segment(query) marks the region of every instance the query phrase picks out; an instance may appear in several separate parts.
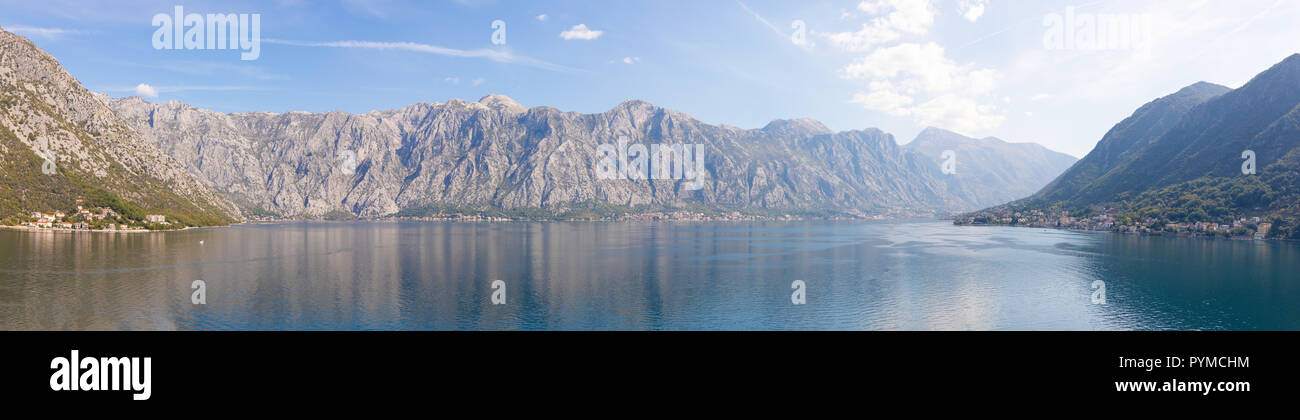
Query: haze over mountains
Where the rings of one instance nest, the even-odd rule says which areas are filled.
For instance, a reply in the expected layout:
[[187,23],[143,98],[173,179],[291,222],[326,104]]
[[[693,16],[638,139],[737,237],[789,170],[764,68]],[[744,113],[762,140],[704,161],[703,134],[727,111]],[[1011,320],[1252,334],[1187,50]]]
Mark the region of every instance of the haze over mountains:
[[[904,148],[891,135],[876,129],[833,132],[812,119],[777,120],[758,130],[707,124],[685,114],[637,100],[627,101],[604,113],[580,114],[543,106],[528,108],[503,95],[489,95],[476,102],[419,103],[398,109],[357,114],[340,112],[220,113],[173,101],[157,104],[135,97],[113,99],[88,92],[53,59],[23,38],[3,32],[5,95],[3,126],[13,134],[2,150],[8,179],[26,179],[41,168],[34,151],[52,149],[81,184],[98,185],[148,210],[233,221],[242,215],[308,217],[344,212],[358,216],[419,215],[434,211],[504,209],[559,214],[570,208],[613,206],[628,211],[697,208],[852,215],[941,216],[1000,203],[1030,192],[1061,170],[1071,158],[1033,145],[971,139],[935,128]],[[616,144],[622,136],[637,144],[702,144],[705,151],[703,189],[688,188],[689,179],[599,179],[594,169],[601,144]],[[88,186],[48,191],[39,184],[10,184],[0,197],[9,199],[5,215],[64,207],[88,194]],[[958,152],[957,174],[943,174],[934,155],[945,146]],[[29,201],[34,193],[54,198]]]
[[917,138],[903,146],[908,150],[919,153],[932,159],[938,166],[945,161],[944,152],[950,150],[955,152],[955,173],[948,177],[953,188],[960,190],[963,196],[970,197],[977,203],[1004,203],[1033,194],[1074,164],[1079,159],[1066,154],[1052,151],[1035,143],[1010,143],[994,137],[980,139],[970,138],[954,132],[933,127],[928,127],[918,134]]

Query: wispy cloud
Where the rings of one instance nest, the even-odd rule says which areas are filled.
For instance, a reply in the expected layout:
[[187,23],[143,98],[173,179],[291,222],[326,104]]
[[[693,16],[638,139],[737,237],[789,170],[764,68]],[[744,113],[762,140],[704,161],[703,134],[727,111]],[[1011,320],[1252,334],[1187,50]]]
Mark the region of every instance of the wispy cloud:
[[565,72],[582,72],[583,70],[552,63],[533,58],[514,54],[508,51],[487,49],[463,50],[428,44],[409,42],[391,42],[357,41],[353,40],[320,42],[273,39],[264,39],[263,43],[303,47],[346,48],[406,51],[467,58],[483,58],[502,63],[517,64],[554,71]]
[[29,37],[37,37],[47,39],[57,39],[65,36],[85,34],[85,31],[80,30],[57,28],[36,27],[21,25],[9,25],[2,27],[7,31],[17,34]]
[[192,91],[255,91],[264,89],[246,86],[214,85],[188,85],[154,86],[146,83],[142,83],[132,87],[127,87],[119,86],[102,89],[103,92],[122,93],[127,93],[150,98],[157,98],[160,94]]
[[779,36],[783,37],[787,35],[766,19],[747,5],[747,4],[740,0],[736,0],[737,4],[745,11],[754,17],[758,21],[770,29]]
[[[757,21],[765,26],[778,36],[784,38],[791,38],[791,33],[782,32],[783,31],[750,7],[747,4],[740,0],[736,0],[736,3],[746,12],[754,17]],[[795,42],[795,45],[807,49],[813,47],[814,45],[811,41],[805,38],[800,42]],[[796,29],[793,25],[791,29]]]

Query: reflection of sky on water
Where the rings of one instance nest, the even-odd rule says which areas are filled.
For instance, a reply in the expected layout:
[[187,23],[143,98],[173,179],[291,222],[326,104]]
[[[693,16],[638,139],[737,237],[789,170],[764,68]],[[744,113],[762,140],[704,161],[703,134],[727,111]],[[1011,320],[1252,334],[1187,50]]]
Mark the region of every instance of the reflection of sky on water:
[[[1300,329],[1294,309],[1300,290],[1289,276],[1300,262],[1297,244],[1164,238],[1020,228],[957,227],[945,222],[874,223],[812,222],[804,223],[553,223],[542,224],[342,223],[255,225],[154,234],[0,232],[0,327],[7,329],[886,329],[919,330],[974,329]],[[488,302],[494,278],[507,281],[509,304],[495,307]],[[190,305],[190,281],[206,280],[208,306]],[[807,283],[808,305],[790,304],[790,283],[799,278]],[[1091,305],[1092,280],[1106,280],[1108,305]]]

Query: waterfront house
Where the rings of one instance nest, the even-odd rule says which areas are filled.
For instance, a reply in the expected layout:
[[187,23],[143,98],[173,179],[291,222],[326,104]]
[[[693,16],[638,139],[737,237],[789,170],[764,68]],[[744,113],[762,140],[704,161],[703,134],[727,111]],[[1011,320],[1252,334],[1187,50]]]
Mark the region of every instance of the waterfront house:
[[1268,233],[1271,229],[1272,225],[1271,223],[1261,223],[1258,230],[1253,237],[1256,239],[1265,239]]

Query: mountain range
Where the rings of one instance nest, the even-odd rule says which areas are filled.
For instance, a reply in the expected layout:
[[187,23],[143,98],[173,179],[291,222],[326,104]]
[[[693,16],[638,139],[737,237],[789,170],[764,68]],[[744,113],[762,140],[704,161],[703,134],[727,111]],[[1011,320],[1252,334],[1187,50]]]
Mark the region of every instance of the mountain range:
[[[363,216],[384,216],[415,209],[457,207],[515,209],[559,209],[590,202],[629,207],[674,208],[693,204],[734,209],[814,210],[884,215],[942,215],[1008,201],[1033,193],[1076,159],[1032,144],[1014,144],[991,138],[978,140],[937,129],[925,130],[916,140],[901,148],[890,134],[874,129],[834,133],[812,119],[777,120],[758,130],[706,124],[688,115],[640,101],[627,101],[602,114],[579,114],[546,107],[527,108],[502,95],[489,95],[475,102],[422,103],[395,110],[365,113],[220,113],[175,102],[155,104],[134,96],[110,101],[118,115],[217,189],[243,205],[277,215],[323,214],[339,210]],[[590,170],[600,144],[614,144],[621,136],[640,144],[704,144],[706,176],[703,188],[695,192],[683,186],[690,180],[600,180]],[[943,148],[955,149],[962,160],[956,174],[942,174],[938,157]],[[351,150],[361,162],[355,174],[341,170],[338,162]]]
[[[1002,203],[1031,193],[1074,160],[1036,145],[970,138],[933,127],[904,147],[891,135],[877,129],[834,132],[811,119],[776,120],[757,130],[708,124],[686,114],[638,100],[628,100],[603,113],[581,114],[544,106],[526,107],[503,95],[488,95],[475,102],[419,103],[397,109],[355,114],[341,112],[221,113],[178,102],[153,103],[138,97],[114,98],[88,92],[52,58],[23,38],[0,30],[0,82],[5,83],[3,108],[5,183],[0,218],[29,211],[70,207],[76,199],[107,194],[106,199],[137,210],[168,214],[189,224],[221,224],[245,217],[418,216],[449,212],[494,212],[526,217],[678,209],[723,209],[756,212],[865,216],[941,216]],[[618,145],[621,138],[634,145],[699,145],[704,152],[702,185],[689,179],[601,179],[595,171],[603,145]],[[60,186],[51,191],[40,176],[38,152],[48,150],[58,157]],[[952,175],[941,171],[943,150],[955,150],[958,168]]]

